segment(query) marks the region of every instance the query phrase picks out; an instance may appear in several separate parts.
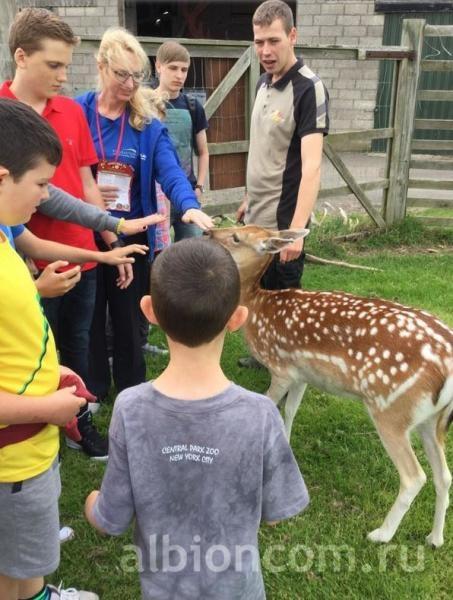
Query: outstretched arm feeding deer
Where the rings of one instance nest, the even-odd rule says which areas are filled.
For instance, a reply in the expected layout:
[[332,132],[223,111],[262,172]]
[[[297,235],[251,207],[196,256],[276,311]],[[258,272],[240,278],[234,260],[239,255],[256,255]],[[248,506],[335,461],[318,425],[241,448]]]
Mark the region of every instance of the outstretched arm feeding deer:
[[275,232],[251,225],[210,231],[210,235],[230,251],[238,266],[241,278],[241,302],[249,308],[249,316],[245,326],[245,337],[254,356],[268,368],[272,376],[268,394],[278,405],[284,398],[284,422],[289,439],[294,417],[308,383],[334,394],[351,396],[363,400],[375,425],[381,440],[400,476],[400,489],[396,500],[380,527],[368,534],[369,540],[387,543],[394,535],[404,515],[427,479],[411,446],[409,433],[417,428],[433,473],[436,495],[434,526],[426,541],[436,547],[443,545],[443,532],[451,482],[451,475],[444,455],[444,436],[453,417],[453,331],[429,313],[384,300],[364,298],[341,292],[319,292],[296,290],[267,291],[260,288],[260,278],[274,254],[296,238],[307,235],[308,230]]

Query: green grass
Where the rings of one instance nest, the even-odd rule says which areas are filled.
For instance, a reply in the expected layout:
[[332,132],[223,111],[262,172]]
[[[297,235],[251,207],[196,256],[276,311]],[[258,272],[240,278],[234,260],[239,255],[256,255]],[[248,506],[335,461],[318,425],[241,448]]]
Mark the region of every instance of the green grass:
[[[398,488],[398,477],[379,440],[363,406],[357,402],[332,396],[309,388],[295,420],[292,436],[292,446],[311,495],[311,503],[306,513],[272,528],[264,525],[259,535],[267,595],[271,600],[321,599],[447,599],[453,588],[453,510],[447,514],[444,546],[436,552],[424,545],[424,537],[431,530],[435,497],[430,471],[416,438],[415,447],[428,476],[428,482],[415,501],[390,546],[374,545],[366,540],[366,533],[379,525],[395,498]],[[344,230],[339,222],[314,230],[307,242],[308,252],[381,268],[380,272],[366,272],[307,264],[303,286],[308,289],[343,290],[368,296],[380,296],[431,311],[453,326],[452,274],[453,270],[453,234],[424,229],[410,218],[401,226],[383,234],[376,234],[353,244],[340,244],[331,238]],[[82,514],[83,501],[88,492],[100,484],[104,467],[89,461],[83,456],[63,448],[61,515],[62,523],[75,527],[76,539],[63,546],[61,567],[52,580],[97,591],[103,600],[140,599],[138,576],[134,573],[124,573],[121,564],[125,545],[131,543],[130,533],[119,538],[101,538],[84,521]],[[236,361],[247,352],[241,334],[227,335],[222,363],[227,376],[248,388],[262,392],[266,390],[269,380],[268,373],[238,369]],[[155,377],[166,365],[166,357],[151,357],[149,361],[149,377]],[[106,431],[111,407],[105,407],[96,422]],[[161,331],[152,333],[152,342],[164,343]],[[453,445],[450,431],[449,462],[453,467]],[[336,561],[332,553],[332,545],[338,548]]]

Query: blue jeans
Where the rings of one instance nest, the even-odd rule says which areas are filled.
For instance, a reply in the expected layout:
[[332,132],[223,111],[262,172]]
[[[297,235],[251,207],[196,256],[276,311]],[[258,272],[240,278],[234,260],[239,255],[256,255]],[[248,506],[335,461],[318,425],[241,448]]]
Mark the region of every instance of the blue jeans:
[[171,210],[170,217],[170,227],[173,227],[174,231],[174,242],[177,242],[183,239],[202,236],[202,230],[196,225],[192,223],[186,223],[182,222],[181,218],[184,213]]
[[42,299],[42,306],[53,332],[60,355],[60,363],[72,369],[86,382],[88,377],[89,334],[94,311],[96,291],[96,268],[83,272],[80,280],[75,287],[64,295],[59,297]]

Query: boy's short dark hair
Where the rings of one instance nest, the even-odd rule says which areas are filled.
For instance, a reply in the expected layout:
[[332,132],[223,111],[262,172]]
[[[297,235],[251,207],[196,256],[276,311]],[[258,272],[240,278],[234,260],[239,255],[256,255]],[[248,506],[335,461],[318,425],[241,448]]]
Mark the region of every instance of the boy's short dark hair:
[[62,157],[62,149],[60,141],[51,126],[30,107],[16,100],[5,98],[0,98],[0,165],[8,169],[13,179],[18,180],[26,172],[34,168],[40,160],[46,160],[49,164],[57,166],[60,162]]
[[47,39],[51,39],[64,42],[69,45],[75,46],[79,42],[79,38],[75,36],[70,26],[59,18],[59,16],[48,10],[40,8],[28,7],[17,13],[10,28],[9,37],[9,46],[12,57],[18,48],[22,48],[28,55],[33,53],[42,49],[42,40]]
[[294,25],[294,19],[293,14],[289,6],[284,2],[280,0],[265,0],[256,10],[253,16],[252,21],[253,25],[269,27],[277,18],[281,20],[286,33],[289,34]]
[[167,64],[173,62],[182,62],[190,64],[190,55],[187,49],[183,46],[177,42],[170,40],[165,42],[158,48],[156,56],[157,61],[162,64]]
[[171,339],[189,347],[196,347],[211,341],[223,331],[229,319],[238,305],[240,296],[240,282],[238,270],[230,253],[218,243],[202,238],[190,238],[172,245],[159,255],[153,265],[151,272],[151,292],[154,311],[160,326]]

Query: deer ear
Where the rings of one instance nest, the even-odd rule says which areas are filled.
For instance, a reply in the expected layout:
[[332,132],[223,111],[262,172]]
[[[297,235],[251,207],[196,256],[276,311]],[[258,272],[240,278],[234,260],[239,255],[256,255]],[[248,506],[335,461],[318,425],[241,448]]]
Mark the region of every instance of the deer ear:
[[292,239],[292,241],[306,237],[309,234],[310,230],[305,228],[296,228],[292,229],[282,230],[278,232],[279,236],[280,237],[284,239]]
[[297,240],[305,237],[309,233],[309,229],[290,229],[276,232],[276,235],[261,241],[259,251],[270,254],[274,254],[278,253],[287,246],[293,243]]

